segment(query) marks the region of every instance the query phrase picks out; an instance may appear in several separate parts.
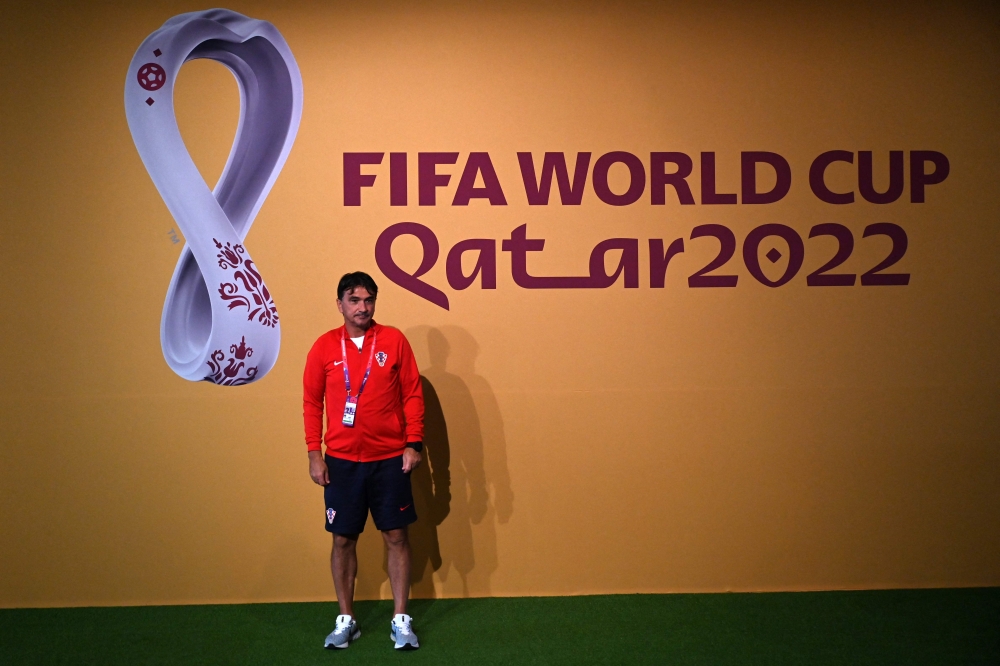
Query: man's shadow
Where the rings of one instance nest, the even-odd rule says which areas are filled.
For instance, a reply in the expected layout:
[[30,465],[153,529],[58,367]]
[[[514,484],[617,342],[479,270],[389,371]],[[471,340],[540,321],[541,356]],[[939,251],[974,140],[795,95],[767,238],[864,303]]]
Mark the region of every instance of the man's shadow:
[[[450,450],[448,430],[440,400],[434,386],[425,376],[421,376],[425,404],[423,464],[411,473],[411,481],[418,521],[410,526],[409,531],[412,558],[411,595],[415,598],[436,598],[431,572],[441,569],[442,564],[438,528],[448,516],[451,507]],[[383,564],[387,571],[387,561]]]
[[[423,463],[410,476],[418,520],[408,528],[412,555],[411,598],[490,596],[490,578],[498,567],[496,524],[507,524],[513,511],[513,495],[506,458],[506,440],[499,406],[488,382],[474,372],[479,346],[468,332],[457,326],[430,327],[419,326],[405,331],[420,368],[425,403]],[[390,598],[386,559],[380,538],[366,530],[358,545],[359,568],[356,591],[357,598]],[[382,560],[382,575],[370,565]]]
[[412,586],[414,598],[435,598],[441,596],[486,596],[490,594],[490,578],[497,568],[496,523],[507,523],[513,511],[513,498],[506,458],[506,441],[499,406],[487,381],[475,373],[474,362],[480,348],[472,336],[461,327],[445,326],[440,328],[418,327],[406,331],[421,369],[425,401],[425,463],[412,476],[416,508],[420,517],[410,530],[413,563]]

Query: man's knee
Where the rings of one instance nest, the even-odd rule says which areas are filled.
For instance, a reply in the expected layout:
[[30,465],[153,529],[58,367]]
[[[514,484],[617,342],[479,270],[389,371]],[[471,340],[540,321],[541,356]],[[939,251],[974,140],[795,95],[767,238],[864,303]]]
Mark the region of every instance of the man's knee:
[[345,551],[354,550],[356,546],[358,538],[358,535],[347,535],[333,534],[333,540],[334,548],[339,551]]
[[408,539],[407,530],[404,526],[404,528],[383,531],[382,534],[386,545],[391,548],[400,548],[408,545]]

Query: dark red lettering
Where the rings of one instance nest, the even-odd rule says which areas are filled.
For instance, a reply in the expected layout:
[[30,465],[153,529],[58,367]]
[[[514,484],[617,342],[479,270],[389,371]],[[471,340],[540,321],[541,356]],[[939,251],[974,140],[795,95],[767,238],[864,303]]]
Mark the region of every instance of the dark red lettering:
[[367,164],[380,164],[385,153],[343,153],[343,193],[345,206],[361,206],[361,188],[373,186],[376,175],[361,175],[361,166]]
[[390,206],[407,206],[407,153],[395,153],[390,153]]
[[874,187],[873,164],[873,151],[859,151],[858,156],[858,188],[862,196],[866,201],[877,204],[886,204],[894,202],[901,196],[904,186],[904,155],[902,151],[890,151],[889,185],[886,191],[882,193],[877,192]]
[[810,187],[815,196],[826,203],[835,204],[849,204],[854,202],[854,193],[836,193],[829,190],[825,183],[825,172],[828,166],[834,162],[844,162],[853,164],[854,156],[851,151],[834,150],[822,153],[814,160],[810,167],[809,177]]
[[708,264],[687,279],[690,288],[702,288],[735,287],[738,281],[738,275],[707,275],[711,272],[725,265],[734,255],[736,247],[736,241],[734,233],[726,226],[715,224],[696,225],[692,230],[690,238],[713,237],[719,240],[720,248],[716,257]]
[[[638,288],[638,239],[613,238],[600,242],[592,251],[589,263],[590,274],[586,276],[535,277],[529,274],[527,268],[527,253],[542,251],[545,243],[544,239],[528,239],[525,224],[513,230],[509,238],[502,241],[501,250],[511,252],[511,269],[513,281],[519,286],[528,289],[605,288],[609,287],[624,273],[625,288]],[[622,256],[614,275],[607,275],[604,264],[605,253],[615,249],[622,249]]]
[[[484,152],[472,152],[469,156],[458,185],[452,205],[461,206],[468,205],[472,198],[483,198],[488,199],[491,205],[507,205],[499,180],[488,154]],[[480,188],[475,187],[477,174],[482,174],[484,186]]]
[[[652,205],[665,205],[666,199],[666,185],[673,186],[681,205],[694,205],[695,201],[690,188],[685,179],[690,175],[693,169],[693,162],[690,156],[681,152],[652,152],[650,158],[650,189]],[[675,171],[671,173],[665,173],[665,167],[668,162],[677,166]]]
[[[950,172],[950,164],[948,158],[942,153],[935,151],[911,151],[910,160],[911,203],[925,203],[925,186],[942,182],[947,178]],[[929,173],[923,171],[927,161],[934,163],[935,170]]]
[[517,156],[529,205],[548,205],[553,173],[557,181],[562,205],[581,205],[591,157],[591,152],[578,152],[572,183],[571,185],[564,154],[560,152],[545,152],[540,176],[536,182],[532,153],[528,152],[518,152]]
[[[630,153],[622,151],[616,151],[602,155],[595,163],[592,178],[593,186],[595,193],[602,202],[615,206],[623,206],[632,204],[640,198],[645,189],[646,178],[643,164],[638,157]],[[622,163],[628,168],[630,175],[630,182],[627,191],[620,195],[613,193],[608,184],[608,176],[610,168],[614,163]]]
[[[463,290],[472,285],[478,275],[481,276],[481,289],[496,289],[497,281],[497,272],[496,241],[492,239],[468,239],[458,243],[449,251],[446,261],[446,272],[449,285],[456,290]],[[479,251],[479,256],[471,274],[467,276],[462,271],[462,254],[472,251]]]
[[664,243],[662,239],[649,239],[649,246],[650,270],[650,288],[664,288],[665,284],[665,276],[670,260],[676,255],[684,251],[684,245],[682,237],[673,241],[664,253]]
[[[376,264],[384,275],[394,283],[444,309],[449,310],[449,303],[446,293],[420,280],[421,276],[427,273],[435,264],[439,255],[439,245],[438,240],[432,230],[425,226],[414,222],[400,222],[389,227],[382,232],[376,241],[375,250]],[[408,273],[398,266],[393,259],[391,249],[394,240],[403,235],[413,235],[421,242],[423,255],[420,265],[414,273]]]
[[719,193],[716,192],[716,175],[715,152],[701,152],[701,204],[737,204],[737,194]]
[[459,153],[455,152],[446,153],[418,153],[418,201],[420,206],[436,206],[436,188],[447,186],[451,178],[449,174],[438,174],[435,168],[439,165],[456,163]]
[[[801,267],[804,259],[804,243],[796,231],[785,225],[772,223],[762,225],[752,230],[744,240],[743,253],[744,262],[751,275],[760,283],[772,288],[782,286],[788,282],[797,274]],[[776,236],[781,238],[787,243],[789,252],[788,261],[786,268],[782,276],[777,280],[772,281],[763,273],[759,261],[758,252],[761,241],[771,236]],[[766,256],[773,263],[777,262],[782,255],[776,248],[772,248]]]
[[[607,288],[613,285],[620,275],[624,275],[624,288],[629,289],[639,288],[638,267],[638,239],[622,238],[612,238],[600,242],[592,251],[589,263],[589,279],[588,288]],[[613,250],[621,250],[622,254],[618,265],[613,275],[608,275],[605,269],[605,257],[606,253]]]
[[[783,156],[776,153],[763,151],[741,152],[741,203],[746,204],[769,204],[781,200],[790,190],[792,176],[790,166]],[[767,164],[773,168],[776,175],[776,183],[770,191],[762,193],[757,191],[756,176],[756,165],[759,163]]]

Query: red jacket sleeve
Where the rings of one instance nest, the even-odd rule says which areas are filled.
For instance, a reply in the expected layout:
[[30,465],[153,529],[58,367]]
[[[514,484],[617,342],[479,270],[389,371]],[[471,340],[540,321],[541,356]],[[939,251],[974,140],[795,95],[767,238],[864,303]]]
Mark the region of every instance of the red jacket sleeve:
[[305,437],[308,451],[321,451],[322,445],[324,402],[326,383],[326,373],[325,369],[327,350],[322,337],[312,347],[307,357],[303,378],[303,410]]
[[421,379],[416,361],[411,348],[404,336],[401,336],[399,359],[400,357],[400,364],[398,376],[405,419],[406,435],[406,442],[414,442],[423,441],[424,433],[424,402]]

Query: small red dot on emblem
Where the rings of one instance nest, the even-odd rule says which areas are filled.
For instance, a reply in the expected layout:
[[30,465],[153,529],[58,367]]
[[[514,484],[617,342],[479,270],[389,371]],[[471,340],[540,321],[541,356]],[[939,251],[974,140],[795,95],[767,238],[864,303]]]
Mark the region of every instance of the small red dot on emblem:
[[154,56],[159,57],[162,53],[160,49],[156,49],[153,51],[154,55]]
[[147,105],[151,106],[152,105],[154,104],[154,100],[150,97],[145,100]]

